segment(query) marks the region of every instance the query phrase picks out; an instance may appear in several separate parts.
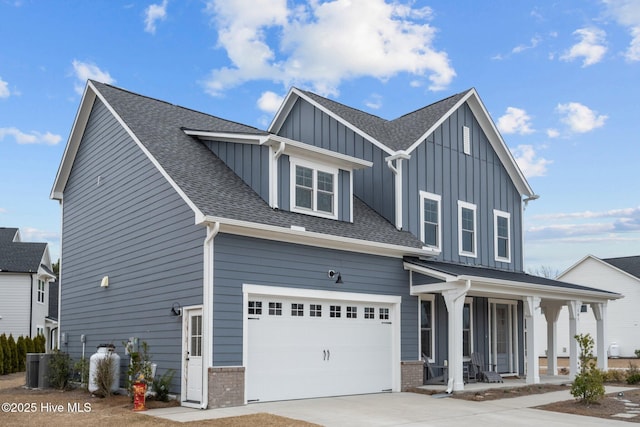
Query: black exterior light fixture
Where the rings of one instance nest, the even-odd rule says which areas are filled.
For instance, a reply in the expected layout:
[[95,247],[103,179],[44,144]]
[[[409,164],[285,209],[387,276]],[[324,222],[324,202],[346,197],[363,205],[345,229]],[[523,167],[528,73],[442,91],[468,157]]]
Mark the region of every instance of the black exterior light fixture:
[[343,283],[341,275],[341,273],[337,271],[333,270],[329,270],[328,273],[328,277],[332,279],[336,278],[335,284],[341,284]]
[[182,314],[182,308],[180,304],[176,302],[177,303],[173,303],[171,310],[171,314],[175,316],[181,316]]

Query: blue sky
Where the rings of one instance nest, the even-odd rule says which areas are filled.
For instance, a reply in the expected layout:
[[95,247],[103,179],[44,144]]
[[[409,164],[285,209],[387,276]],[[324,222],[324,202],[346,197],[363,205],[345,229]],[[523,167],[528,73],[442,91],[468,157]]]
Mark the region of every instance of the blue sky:
[[60,251],[60,207],[49,195],[87,77],[217,116],[266,129],[288,87],[296,85],[389,120],[474,86],[539,198],[529,204],[525,213],[525,267],[530,270],[543,266],[562,271],[589,253],[602,258],[640,254],[640,192],[638,185],[640,162],[640,118],[637,111],[640,92],[640,2],[635,0],[491,1],[403,1],[364,0],[304,1],[269,0],[59,1],[0,0],[0,226],[19,227],[24,241],[49,241],[54,260]]

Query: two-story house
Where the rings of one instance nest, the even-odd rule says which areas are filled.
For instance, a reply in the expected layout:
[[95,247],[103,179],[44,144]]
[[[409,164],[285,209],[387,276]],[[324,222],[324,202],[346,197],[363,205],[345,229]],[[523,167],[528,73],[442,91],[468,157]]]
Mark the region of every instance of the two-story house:
[[217,407],[252,402],[402,390],[422,383],[422,353],[438,364],[447,360],[449,381],[457,391],[464,388],[463,367],[471,352],[479,352],[503,374],[526,374],[530,383],[539,381],[533,314],[541,306],[588,300],[605,312],[607,301],[620,295],[523,274],[522,208],[534,195],[473,88],[394,120],[389,121],[295,88],[290,91],[267,131],[214,117],[90,80],[86,88],[51,194],[62,205],[61,347],[77,359],[83,345],[118,344],[132,337],[148,342],[160,373],[173,368],[177,373],[172,391],[178,393],[184,406]]
[[47,243],[22,242],[18,228],[12,228],[0,227],[0,334],[13,335],[16,340],[19,336],[34,337],[40,334],[45,336],[48,344],[47,348],[51,348],[50,344],[55,342],[53,333],[57,334],[57,322],[48,316],[49,312],[49,283],[55,281],[55,276],[53,272]]

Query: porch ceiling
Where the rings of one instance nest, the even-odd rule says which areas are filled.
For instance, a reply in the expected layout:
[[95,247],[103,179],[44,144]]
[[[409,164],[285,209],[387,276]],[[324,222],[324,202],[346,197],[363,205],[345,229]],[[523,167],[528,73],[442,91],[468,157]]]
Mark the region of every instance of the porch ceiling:
[[[439,293],[444,291],[458,288],[468,280],[471,284],[468,294],[488,296],[516,297],[520,299],[527,296],[534,296],[549,300],[565,301],[570,300],[579,300],[583,302],[603,302],[623,298],[621,294],[531,275],[524,273],[507,271],[483,267],[427,260],[414,257],[404,257],[404,268],[412,273],[411,294],[430,293]],[[422,275],[424,280],[414,276],[413,272]]]

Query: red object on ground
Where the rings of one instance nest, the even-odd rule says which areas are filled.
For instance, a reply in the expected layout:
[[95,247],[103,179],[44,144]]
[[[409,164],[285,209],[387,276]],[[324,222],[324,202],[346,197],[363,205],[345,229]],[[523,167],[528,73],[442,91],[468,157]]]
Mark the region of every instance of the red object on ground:
[[145,383],[133,383],[133,400],[134,406],[133,411],[146,411],[145,402],[145,398],[147,386]]

